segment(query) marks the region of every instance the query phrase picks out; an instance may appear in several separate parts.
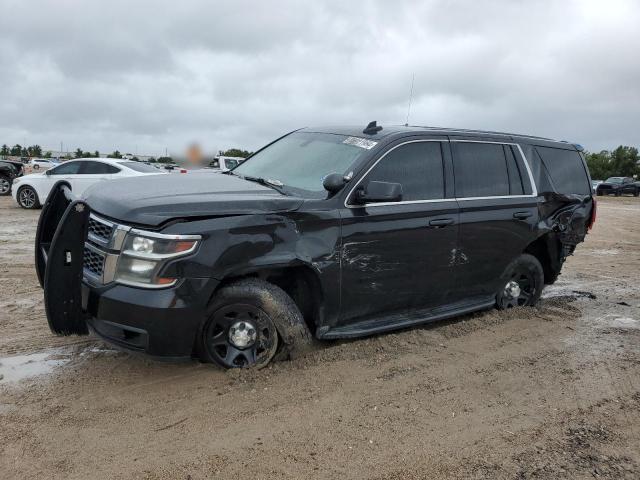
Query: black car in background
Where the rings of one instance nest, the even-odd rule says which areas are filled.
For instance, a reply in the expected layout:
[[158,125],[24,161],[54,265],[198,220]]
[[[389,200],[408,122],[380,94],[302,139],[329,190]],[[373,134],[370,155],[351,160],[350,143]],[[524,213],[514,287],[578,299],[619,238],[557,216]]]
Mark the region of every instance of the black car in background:
[[542,138],[491,132],[415,127],[381,127],[372,122],[367,127],[305,128],[286,135],[263,148],[225,175],[185,175],[179,183],[169,176],[129,179],[93,187],[79,200],[63,185],[55,188],[43,208],[36,238],[37,270],[43,288],[49,327],[58,334],[86,334],[90,329],[109,342],[131,350],[167,358],[197,357],[227,367],[261,366],[306,345],[312,340],[360,337],[494,307],[502,309],[536,304],[545,285],[555,282],[565,260],[584,239],[596,216],[589,175],[579,146]]
[[598,185],[595,192],[600,196],[605,195],[611,195],[620,196],[626,194],[630,194],[636,197],[640,195],[640,186],[630,177],[611,177]]
[[11,194],[11,188],[13,179],[22,175],[23,173],[23,165],[21,162],[5,160],[0,160],[0,196],[7,196]]

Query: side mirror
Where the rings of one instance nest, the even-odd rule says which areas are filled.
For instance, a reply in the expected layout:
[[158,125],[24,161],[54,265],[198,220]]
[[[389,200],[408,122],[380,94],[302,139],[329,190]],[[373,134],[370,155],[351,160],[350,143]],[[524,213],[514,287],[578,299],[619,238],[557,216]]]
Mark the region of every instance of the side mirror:
[[388,202],[397,202],[402,200],[403,193],[401,184],[397,183],[375,181],[371,181],[366,187],[356,191],[356,201],[361,204],[365,203]]
[[47,174],[47,176],[51,175],[51,169],[49,169],[44,172],[46,176]]
[[328,191],[330,194],[334,194],[341,190],[344,186],[345,182],[344,176],[337,173],[332,173],[323,178],[323,185],[324,189]]

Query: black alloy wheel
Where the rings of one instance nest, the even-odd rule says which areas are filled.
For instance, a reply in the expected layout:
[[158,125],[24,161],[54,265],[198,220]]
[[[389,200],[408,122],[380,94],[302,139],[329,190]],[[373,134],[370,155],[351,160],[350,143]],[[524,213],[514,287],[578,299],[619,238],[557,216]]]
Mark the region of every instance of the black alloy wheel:
[[10,195],[12,182],[10,178],[6,176],[2,175],[0,175],[0,196],[5,196]]
[[496,296],[496,304],[499,309],[506,309],[521,306],[532,306],[536,304],[540,297],[544,286],[544,274],[539,261],[531,255],[527,254],[523,254],[510,264],[501,280],[501,286]]
[[217,363],[226,368],[239,368],[253,366],[265,366],[274,356],[278,347],[278,334],[274,323],[266,313],[254,305],[238,303],[224,306],[215,311],[204,332],[205,347],[209,356]]

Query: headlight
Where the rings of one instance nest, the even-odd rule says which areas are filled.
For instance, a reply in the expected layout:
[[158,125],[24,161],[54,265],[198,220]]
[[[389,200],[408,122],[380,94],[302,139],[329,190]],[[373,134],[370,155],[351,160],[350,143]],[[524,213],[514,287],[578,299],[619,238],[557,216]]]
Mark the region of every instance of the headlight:
[[190,254],[195,250],[201,237],[192,235],[167,235],[133,229],[128,232],[123,244],[123,248],[116,269],[115,280],[124,284],[149,288],[159,288],[173,285],[178,279],[159,276],[160,272],[167,262],[176,258]]

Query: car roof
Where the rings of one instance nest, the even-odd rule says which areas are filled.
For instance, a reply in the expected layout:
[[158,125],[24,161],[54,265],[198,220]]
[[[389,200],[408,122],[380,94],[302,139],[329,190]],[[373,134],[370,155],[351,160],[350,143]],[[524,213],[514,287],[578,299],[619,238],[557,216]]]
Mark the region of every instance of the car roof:
[[358,126],[330,126],[308,127],[299,130],[301,131],[336,134],[371,139],[379,139],[391,137],[397,137],[408,136],[418,134],[428,134],[448,136],[481,137],[504,137],[516,141],[523,141],[527,143],[534,143],[538,142],[545,143],[556,143],[562,145],[564,149],[571,145],[578,149],[578,144],[574,144],[564,141],[560,141],[544,137],[504,132],[453,128],[407,125],[395,125],[387,126],[381,125],[382,129],[373,133],[364,133],[365,124]]

